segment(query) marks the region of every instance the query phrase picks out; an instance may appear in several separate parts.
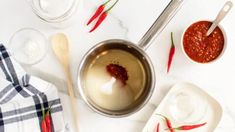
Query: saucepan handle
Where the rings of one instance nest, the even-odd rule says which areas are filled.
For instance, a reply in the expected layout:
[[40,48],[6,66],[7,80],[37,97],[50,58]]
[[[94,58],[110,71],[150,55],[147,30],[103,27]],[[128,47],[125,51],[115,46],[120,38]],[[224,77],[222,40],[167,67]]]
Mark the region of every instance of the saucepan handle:
[[164,10],[161,14],[156,20],[150,28],[145,34],[139,42],[139,46],[144,50],[146,50],[151,44],[154,39],[155,38],[160,34],[165,27],[173,17],[176,13],[183,3],[184,0],[171,0],[171,1]]

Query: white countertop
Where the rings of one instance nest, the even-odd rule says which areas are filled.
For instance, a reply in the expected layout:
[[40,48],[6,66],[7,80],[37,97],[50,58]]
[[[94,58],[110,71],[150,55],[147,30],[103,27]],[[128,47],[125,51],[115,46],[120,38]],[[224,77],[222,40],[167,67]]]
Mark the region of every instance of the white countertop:
[[[235,107],[234,103],[235,97],[235,60],[234,62],[235,54],[235,11],[234,7],[221,24],[226,31],[227,35],[228,43],[226,51],[223,57],[215,63],[208,65],[196,65],[191,63],[183,54],[180,47],[180,40],[182,32],[187,25],[198,20],[213,19],[216,15],[226,0],[186,0],[185,4],[164,30],[154,42],[154,44],[146,51],[152,60],[155,67],[156,77],[156,89],[149,103],[139,112],[127,118],[115,119],[104,117],[95,113],[89,109],[81,99],[78,99],[80,117],[79,119],[81,132],[141,132],[146,122],[149,118],[153,111],[158,105],[173,84],[184,81],[191,82],[199,86],[218,101],[223,108],[223,116],[221,121],[215,131],[222,132],[235,131]],[[0,42],[7,45],[12,34],[19,29],[26,27],[31,27],[39,30],[49,38],[52,34],[59,32],[63,32],[69,37],[70,43],[70,52],[71,67],[74,80],[74,84],[76,84],[76,75],[78,65],[84,53],[92,46],[101,41],[108,39],[116,38],[125,39],[137,43],[143,35],[148,29],[158,16],[158,13],[163,7],[165,0],[120,0],[117,6],[111,12],[111,13],[101,26],[93,33],[88,33],[89,29],[85,24],[95,9],[103,1],[95,0],[81,0],[78,10],[77,20],[76,24],[64,29],[56,29],[38,19],[33,13],[26,0],[2,0],[0,3]],[[44,60],[38,64],[33,66],[33,68],[61,79],[64,79],[63,71],[50,50],[48,54]],[[176,48],[176,54],[173,61],[170,74],[166,74],[166,67],[170,43],[170,32],[174,32]],[[62,101],[65,106],[68,106],[68,98],[66,94],[61,93]],[[65,112],[65,120],[69,122],[70,117],[69,112]],[[32,74],[35,71],[31,70]],[[46,80],[50,77],[44,79]]]

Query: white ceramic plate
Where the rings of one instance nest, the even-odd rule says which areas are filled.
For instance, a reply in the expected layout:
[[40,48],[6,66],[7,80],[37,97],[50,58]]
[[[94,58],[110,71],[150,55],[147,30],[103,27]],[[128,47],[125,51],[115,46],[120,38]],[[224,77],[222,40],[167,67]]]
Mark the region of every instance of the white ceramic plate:
[[213,132],[216,127],[218,124],[222,116],[222,108],[218,102],[205,92],[194,84],[186,83],[179,83],[175,85],[174,85],[165,97],[161,103],[158,107],[154,112],[151,117],[148,121],[142,132],[156,132],[156,127],[159,122],[160,124],[160,132],[167,132],[165,129],[167,128],[166,124],[162,118],[155,114],[161,114],[166,116],[171,120],[173,128],[174,127],[185,125],[200,124],[206,122],[207,122],[207,124],[201,127],[196,129],[190,130],[190,132]]

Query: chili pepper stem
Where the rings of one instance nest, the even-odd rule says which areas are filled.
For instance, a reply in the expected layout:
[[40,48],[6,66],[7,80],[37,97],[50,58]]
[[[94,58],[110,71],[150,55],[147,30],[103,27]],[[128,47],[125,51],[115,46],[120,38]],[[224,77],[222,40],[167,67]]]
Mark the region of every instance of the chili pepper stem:
[[46,113],[46,115],[50,115],[49,114],[51,110],[50,107]]
[[110,2],[112,0],[110,0],[106,1],[106,2],[101,5],[104,6]]
[[171,32],[171,47],[175,47],[173,37],[173,32]]
[[117,1],[109,8],[105,11],[107,13],[116,5],[119,0],[115,0]]
[[42,120],[44,120],[46,115],[44,114],[46,114],[44,109],[42,109]]
[[161,114],[157,114],[159,113],[155,114],[165,119],[169,119],[167,117]]
[[51,112],[51,108],[54,103],[54,101],[49,107],[46,114],[50,114],[48,113]]

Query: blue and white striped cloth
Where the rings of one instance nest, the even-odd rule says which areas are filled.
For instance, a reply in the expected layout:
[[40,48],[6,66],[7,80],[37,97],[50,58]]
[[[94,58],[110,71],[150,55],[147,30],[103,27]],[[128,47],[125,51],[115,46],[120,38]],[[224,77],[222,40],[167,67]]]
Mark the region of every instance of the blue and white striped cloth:
[[62,111],[62,106],[59,98],[58,97],[57,90],[55,86],[47,82],[33,76],[28,75],[22,68],[19,64],[15,62],[6,49],[4,45],[0,44],[0,132],[40,132],[41,130],[40,124],[42,119],[42,109],[47,110],[51,106],[52,127],[55,132],[64,130],[64,125]]

